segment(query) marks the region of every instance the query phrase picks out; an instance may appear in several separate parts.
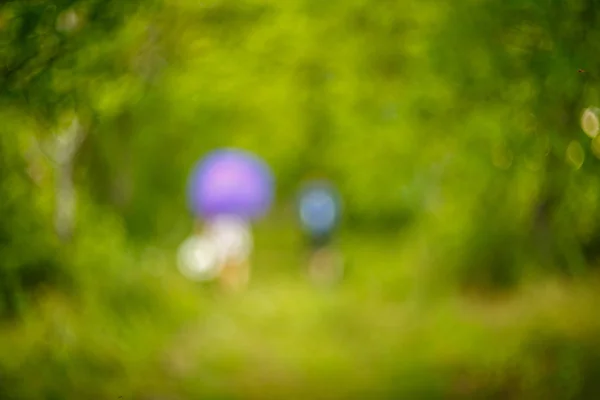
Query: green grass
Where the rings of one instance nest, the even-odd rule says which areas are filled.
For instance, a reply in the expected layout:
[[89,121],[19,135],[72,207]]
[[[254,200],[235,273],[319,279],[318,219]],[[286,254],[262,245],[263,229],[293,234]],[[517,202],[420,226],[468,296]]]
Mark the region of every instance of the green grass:
[[345,281],[338,287],[329,289],[313,287],[303,273],[300,237],[285,223],[257,228],[254,274],[250,287],[244,293],[224,294],[215,287],[186,281],[177,273],[171,252],[159,250],[140,267],[134,257],[128,257],[132,271],[121,274],[119,280],[102,284],[89,281],[77,299],[50,291],[40,296],[20,322],[3,326],[0,336],[0,375],[3,398],[28,399],[112,399],[189,398],[232,399],[465,398],[587,398],[596,388],[593,383],[600,368],[600,324],[595,307],[600,301],[591,278],[584,282],[536,281],[502,297],[471,297],[455,294],[424,301],[419,286],[419,254],[414,247],[391,237],[387,240],[359,235],[345,235],[340,242],[350,269]]

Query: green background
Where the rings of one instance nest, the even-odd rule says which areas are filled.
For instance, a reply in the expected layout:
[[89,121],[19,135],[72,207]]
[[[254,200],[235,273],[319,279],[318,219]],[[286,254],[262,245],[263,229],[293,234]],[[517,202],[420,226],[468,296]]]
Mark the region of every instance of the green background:
[[[594,0],[421,0],[286,0],[149,0],[3,1],[0,11],[0,399],[280,399],[449,398],[590,399],[600,394],[600,352],[596,266],[599,254],[600,142],[585,135],[579,121],[584,108],[599,105],[600,11]],[[189,170],[203,154],[226,145],[256,152],[269,163],[277,179],[277,200],[269,217],[254,226],[253,278],[246,292],[228,296],[212,286],[185,281],[175,264],[177,246],[192,232],[194,222],[186,209],[185,186]],[[345,281],[332,289],[315,288],[305,277],[306,248],[294,217],[294,195],[304,179],[317,176],[333,179],[344,198],[344,217],[336,244],[347,262]],[[76,115],[88,135],[74,158],[73,178],[77,193],[76,227],[69,241],[59,241],[53,226],[58,169],[52,159],[35,148],[65,130]]]

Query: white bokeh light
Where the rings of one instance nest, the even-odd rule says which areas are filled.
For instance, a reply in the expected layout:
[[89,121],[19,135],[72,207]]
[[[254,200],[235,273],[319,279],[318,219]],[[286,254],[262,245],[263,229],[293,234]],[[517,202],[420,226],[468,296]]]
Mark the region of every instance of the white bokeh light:
[[243,262],[248,259],[252,250],[253,244],[250,228],[248,224],[243,220],[237,217],[228,215],[224,215],[215,218],[208,223],[206,231],[207,238],[214,244],[218,259],[221,264],[229,262]]
[[582,114],[581,119],[581,126],[583,130],[589,137],[594,138],[597,136],[600,130],[600,122],[598,118],[598,114],[600,110],[596,108],[586,108]]
[[183,242],[179,249],[178,256],[178,264],[180,272],[189,279],[201,281],[213,279],[219,272],[220,265],[216,247],[212,241],[200,236],[192,236]]

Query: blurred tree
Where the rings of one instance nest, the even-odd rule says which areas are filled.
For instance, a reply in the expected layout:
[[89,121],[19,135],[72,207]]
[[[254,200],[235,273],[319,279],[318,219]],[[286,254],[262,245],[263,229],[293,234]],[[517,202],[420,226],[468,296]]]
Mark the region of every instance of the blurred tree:
[[[57,2],[6,2],[0,7],[1,60],[0,101],[38,119],[40,138],[69,125],[75,114],[88,134],[75,159],[74,178],[78,189],[90,194],[91,202],[123,217],[131,239],[176,242],[189,230],[190,217],[185,209],[184,188],[188,170],[203,153],[218,146],[239,146],[262,154],[277,173],[280,199],[291,200],[299,179],[312,171],[335,179],[343,195],[349,228],[393,232],[409,224],[429,227],[423,235],[440,241],[436,251],[456,254],[439,262],[462,269],[463,277],[477,276],[476,282],[517,282],[522,263],[555,264],[564,269],[583,265],[582,254],[593,260],[600,225],[593,222],[600,183],[593,172],[598,162],[585,144],[577,120],[582,107],[599,100],[596,86],[597,12],[591,0],[565,4],[535,0],[524,2],[464,2],[452,5],[440,1],[371,3],[361,0],[327,2],[295,1],[283,4],[259,0],[200,2],[185,0],[168,3],[152,0],[146,2],[81,0]],[[538,254],[530,251],[537,242]]]
[[14,317],[22,312],[27,293],[38,289],[40,285],[55,284],[67,278],[65,266],[60,263],[57,243],[49,233],[52,227],[50,216],[37,204],[36,187],[33,181],[27,174],[27,166],[18,149],[15,138],[11,131],[14,128],[20,129],[19,124],[14,124],[9,113],[3,113],[3,125],[0,129],[0,214],[2,218],[0,222],[0,311],[0,317]]
[[[43,200],[46,192],[35,185],[35,178],[27,177],[27,165],[24,159],[25,151],[21,144],[32,138],[49,157],[50,164],[56,164],[57,229],[60,234],[69,235],[74,204],[72,192],[73,178],[70,171],[74,168],[76,147],[66,152],[64,132],[73,123],[80,122],[84,131],[102,124],[104,119],[112,119],[114,111],[124,107],[136,93],[129,90],[108,93],[102,90],[112,82],[129,83],[121,78],[127,73],[130,54],[123,49],[135,48],[136,33],[143,30],[135,25],[140,3],[128,1],[83,1],[70,1],[4,2],[0,7],[0,105],[9,112],[3,115],[3,133],[0,154],[2,165],[0,176],[0,190],[2,194],[2,260],[0,270],[2,286],[3,310],[14,314],[17,310],[17,299],[36,286],[53,282],[56,273],[65,273],[67,268],[53,240],[52,226],[36,203]],[[90,182],[96,182],[95,176],[88,176]],[[146,2],[147,7],[155,3]]]
[[[599,101],[592,75],[578,71],[583,68],[595,71],[600,61],[593,55],[598,53],[598,10],[593,0],[566,3],[541,1],[509,2],[488,1],[483,3],[465,2],[448,9],[445,20],[432,40],[431,54],[435,71],[453,86],[453,117],[448,126],[470,147],[461,150],[471,158],[481,157],[489,159],[483,191],[472,190],[471,194],[480,201],[485,210],[472,215],[477,221],[476,236],[496,235],[514,238],[500,245],[494,240],[476,247],[489,253],[482,260],[501,260],[492,254],[497,251],[516,254],[522,265],[525,256],[549,268],[556,267],[573,272],[583,268],[581,247],[598,234],[591,234],[590,224],[585,224],[586,233],[580,230],[579,219],[596,219],[596,207],[584,198],[590,187],[597,187],[598,181],[593,172],[599,165],[590,150],[584,150],[582,166],[572,163],[567,148],[580,148],[585,138],[579,127],[579,116],[585,106]],[[480,121],[479,126],[467,131],[461,121]],[[498,268],[509,271],[516,262],[511,257]],[[499,220],[487,218],[493,214],[503,215]],[[529,188],[516,183],[527,179]],[[522,246],[523,240],[533,246]],[[489,261],[481,261],[493,268]],[[531,232],[527,238],[521,234]]]

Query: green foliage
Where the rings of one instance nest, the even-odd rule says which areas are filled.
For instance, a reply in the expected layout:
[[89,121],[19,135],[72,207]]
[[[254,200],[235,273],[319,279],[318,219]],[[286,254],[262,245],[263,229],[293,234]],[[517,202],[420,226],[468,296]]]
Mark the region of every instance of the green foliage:
[[[143,398],[151,393],[196,398],[399,398],[591,398],[598,389],[598,327],[590,310],[600,301],[585,284],[567,285],[568,280],[589,279],[599,258],[600,141],[591,141],[578,127],[582,109],[599,103],[600,21],[594,1],[409,1],[223,0],[211,1],[40,0],[3,2],[0,7],[0,314],[2,318],[0,370],[0,398]],[[185,187],[190,168],[207,151],[226,146],[248,149],[267,159],[277,177],[277,203],[271,217],[256,226],[255,286],[239,297],[224,297],[211,287],[192,285],[176,274],[174,251],[194,225],[186,208]],[[333,291],[312,291],[303,280],[304,249],[290,210],[299,182],[312,176],[332,178],[343,195],[344,221],[338,242],[347,260],[346,281]],[[77,191],[76,228],[72,241],[60,244],[52,225],[61,170],[47,147],[77,116],[87,136],[73,160],[73,180]],[[558,300],[541,289],[549,277],[560,277]],[[520,291],[524,284],[541,291],[540,298]],[[486,302],[500,292],[499,304]]]
[[11,131],[22,129],[22,125],[14,123],[14,116],[9,113],[4,113],[2,118],[4,122],[0,136],[0,212],[2,219],[0,226],[0,252],[2,259],[0,266],[0,317],[15,316],[23,311],[24,303],[28,293],[36,290],[42,285],[56,285],[68,277],[60,261],[58,244],[52,233],[52,222],[43,205],[37,201],[36,193],[38,189],[27,175],[25,161],[19,152],[18,139]]

